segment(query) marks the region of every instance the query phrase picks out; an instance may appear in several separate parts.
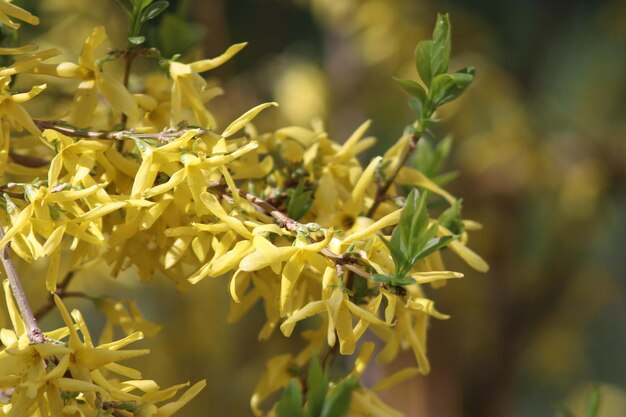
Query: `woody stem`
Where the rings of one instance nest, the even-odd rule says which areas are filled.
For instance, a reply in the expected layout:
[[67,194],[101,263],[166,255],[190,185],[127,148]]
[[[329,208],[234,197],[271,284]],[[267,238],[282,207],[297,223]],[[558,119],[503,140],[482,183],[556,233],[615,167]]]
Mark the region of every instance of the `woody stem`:
[[[14,264],[9,253],[8,248],[11,244],[8,244],[0,250],[0,259],[6,272],[11,289],[12,294],[16,302],[20,314],[26,326],[29,338],[32,343],[41,343],[45,342],[45,337],[37,322],[30,306],[20,279]],[[0,226],[0,239],[5,238],[4,230]]]

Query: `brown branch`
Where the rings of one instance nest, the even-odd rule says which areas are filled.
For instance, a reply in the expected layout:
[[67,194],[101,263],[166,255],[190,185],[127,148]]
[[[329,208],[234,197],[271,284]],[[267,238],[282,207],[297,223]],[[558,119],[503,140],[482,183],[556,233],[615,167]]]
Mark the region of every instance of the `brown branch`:
[[[275,219],[278,225],[290,231],[295,232],[308,229],[307,225],[301,223],[293,219],[268,202],[242,189],[238,189],[238,194],[247,200],[256,208],[260,211],[269,215]],[[372,275],[357,265],[357,258],[346,256],[342,254],[338,255],[326,248],[319,252],[324,256],[336,264],[341,266],[366,279],[372,280]],[[227,185],[217,182],[209,183],[209,188],[217,192],[233,196]]]
[[378,187],[374,201],[367,213],[367,217],[373,218],[379,205],[383,202],[389,189],[394,182],[400,171],[406,163],[413,152],[421,136],[421,133],[414,133],[411,137],[402,157],[385,183]]
[[[11,289],[12,294],[16,302],[20,314],[26,326],[29,338],[32,343],[43,343],[46,339],[37,323],[37,321],[28,302],[24,289],[8,250],[9,244],[0,249],[0,259],[6,272]],[[3,228],[0,226],[0,239],[3,239],[5,235]]]
[[37,168],[49,165],[51,160],[48,160],[29,155],[24,155],[16,153],[12,151],[9,151],[9,155],[10,159],[20,165],[33,168]]
[[[123,80],[123,84],[126,89],[128,88],[129,80],[133,61],[137,57],[136,48],[130,47],[123,55],[124,60],[125,62],[125,66]],[[121,123],[122,129],[126,129],[126,127],[128,120],[128,114],[122,113],[121,119]]]
[[77,291],[67,291],[67,288],[72,280],[75,276],[74,271],[69,271],[66,275],[62,282],[58,286],[54,293],[49,296],[48,301],[40,308],[34,313],[35,319],[40,320],[44,317],[55,307],[54,298],[54,294],[58,296],[63,299],[66,298],[91,298],[86,293]]
[[36,125],[41,129],[51,129],[68,136],[88,139],[111,140],[121,141],[124,140],[147,139],[153,139],[165,143],[169,142],[177,138],[190,131],[201,131],[206,132],[206,130],[199,128],[189,128],[185,125],[164,129],[163,131],[154,133],[137,133],[132,129],[116,131],[89,131],[67,126],[66,122],[59,120],[33,120]]

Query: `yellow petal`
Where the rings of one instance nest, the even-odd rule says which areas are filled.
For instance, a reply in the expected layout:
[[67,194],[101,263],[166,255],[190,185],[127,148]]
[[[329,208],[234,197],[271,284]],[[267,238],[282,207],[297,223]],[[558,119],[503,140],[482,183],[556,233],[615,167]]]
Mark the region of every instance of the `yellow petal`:
[[99,26],[94,28],[92,32],[89,36],[84,43],[79,60],[80,65],[94,71],[96,70],[95,53],[95,49],[107,39],[107,37],[104,26]]
[[53,381],[53,384],[57,386],[60,390],[70,392],[96,392],[96,391],[104,393],[104,389],[103,389],[96,385],[89,382],[79,380],[70,378],[60,378]]
[[450,316],[441,313],[434,308],[434,303],[432,300],[424,298],[409,298],[407,301],[407,306],[412,308],[418,311],[422,311],[436,318],[441,319],[449,319]]
[[69,201],[78,200],[89,196],[99,191],[104,186],[97,184],[91,186],[80,190],[69,190],[61,191],[50,193],[50,195],[46,197],[46,202],[51,203],[65,202]]
[[427,272],[420,272],[411,274],[410,276],[415,279],[418,284],[423,284],[435,282],[443,280],[452,279],[462,278],[464,275],[461,273],[450,271],[431,271]]
[[[244,240],[236,243],[234,248],[222,255],[214,257],[211,263],[210,272],[210,276],[216,277],[224,274],[236,268],[244,257],[248,254],[252,246],[252,242],[248,240]],[[194,283],[191,279],[190,282]]]
[[38,48],[38,46],[33,44],[27,44],[22,46],[13,48],[0,48],[0,55],[14,55],[27,53],[36,51]]
[[378,325],[386,326],[387,324],[375,315],[369,311],[352,303],[353,302],[346,301],[345,303],[350,311],[357,317],[371,324]]
[[197,396],[202,389],[206,386],[206,380],[202,380],[192,386],[186,391],[181,396],[178,400],[167,404],[162,407],[160,407],[155,417],[168,417],[180,410],[184,406],[196,396]]
[[374,223],[364,229],[358,231],[350,235],[343,240],[342,244],[347,244],[352,243],[361,239],[368,236],[372,235],[381,230],[387,227],[392,226],[398,223],[401,215],[402,209],[399,209],[383,217]]
[[283,314],[287,301],[304,267],[304,257],[301,251],[298,251],[288,260],[282,272],[280,295],[280,313]]
[[220,220],[225,223],[229,225],[234,231],[238,233],[245,238],[251,238],[252,236],[249,230],[245,227],[241,221],[233,217],[228,215],[224,209],[220,204],[217,199],[214,195],[206,192],[203,192],[200,197],[202,201],[211,212],[214,215]]
[[33,204],[30,204],[22,210],[14,221],[12,226],[5,232],[5,236],[0,242],[0,250],[5,247],[5,245],[26,227],[29,223],[31,217],[32,217],[34,210]]
[[259,105],[248,111],[241,116],[229,125],[224,131],[221,136],[225,138],[231,136],[243,128],[263,110],[269,107],[274,106],[278,106],[278,104],[274,102],[270,102]]
[[76,90],[69,116],[69,122],[79,127],[87,127],[91,125],[91,121],[98,103],[98,93],[95,79],[87,79],[80,82]]
[[401,370],[386,377],[381,380],[374,386],[372,390],[377,392],[380,391],[385,390],[415,376],[419,375],[420,369],[416,367],[409,367]]
[[376,345],[372,342],[365,342],[362,346],[358,356],[356,357],[353,373],[358,376],[362,375],[371,359],[373,353]]
[[59,272],[60,263],[61,259],[61,253],[60,248],[57,247],[49,256],[49,261],[48,268],[46,274],[46,290],[49,292],[54,292],[56,289]]
[[195,71],[199,73],[207,71],[215,68],[222,65],[230,59],[247,45],[247,42],[232,45],[221,55],[215,58],[202,60],[189,64],[190,67]]
[[382,160],[382,157],[377,157],[372,160],[355,185],[351,195],[351,199],[345,210],[347,212],[353,216],[357,216],[362,209],[363,211],[365,193],[368,186],[370,186],[373,182],[374,173]]
[[3,109],[7,116],[15,121],[20,125],[30,132],[34,137],[39,137],[43,134],[39,129],[34,123],[32,119],[26,110],[20,105],[15,103],[11,100],[8,100],[3,103],[4,109]]
[[367,120],[355,130],[351,136],[346,140],[339,151],[331,160],[336,161],[344,160],[353,156],[354,154],[353,150],[355,146],[370,126],[371,124],[371,120]]
[[308,304],[302,308],[293,313],[280,327],[281,331],[286,337],[290,337],[296,324],[300,321],[312,316],[322,313],[326,311],[326,301],[315,301]]
[[290,258],[293,254],[299,250],[298,248],[290,246],[284,247],[277,247],[262,236],[255,236],[253,240],[253,244],[256,251],[243,258],[240,264],[240,268],[244,271],[256,271],[275,264],[279,264]]
[[75,219],[76,222],[88,222],[95,219],[105,216],[126,206],[128,204],[124,201],[118,201],[120,202],[115,202],[103,204],[95,208],[80,216]]
[[443,197],[452,205],[456,200],[456,198],[440,187],[419,171],[408,167],[403,167],[399,172],[396,178],[396,183],[406,185],[418,186],[430,191]]
[[32,25],[39,25],[39,18],[33,15],[29,12],[15,5],[5,1],[1,1],[0,4],[0,14],[2,17],[2,22],[13,29],[17,29],[21,26],[19,24],[14,22],[7,17],[9,16],[14,17],[18,19],[28,23]]
[[110,74],[103,72],[96,72],[96,81],[98,89],[109,103],[113,109],[122,113],[126,114],[129,118],[133,120],[139,117],[138,107],[133,97],[124,85],[118,80]]

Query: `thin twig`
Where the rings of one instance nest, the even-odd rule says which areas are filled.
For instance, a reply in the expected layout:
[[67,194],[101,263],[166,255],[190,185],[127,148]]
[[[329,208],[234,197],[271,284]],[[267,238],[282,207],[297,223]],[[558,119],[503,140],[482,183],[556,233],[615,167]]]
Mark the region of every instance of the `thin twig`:
[[400,171],[403,167],[416,147],[417,143],[421,136],[421,134],[417,133],[412,135],[401,159],[399,160],[392,173],[385,183],[378,187],[374,201],[367,213],[367,217],[373,218],[379,205],[383,202],[389,189],[394,182]]
[[[124,57],[125,65],[123,80],[123,84],[125,88],[128,88],[129,80],[133,61],[137,55],[136,52],[136,48],[130,47],[123,56]],[[122,129],[126,129],[126,127],[128,120],[128,116],[126,113],[122,113],[121,120]]]
[[190,131],[196,131],[207,132],[202,128],[190,128],[185,125],[164,129],[163,131],[154,133],[137,133],[132,129],[116,131],[92,131],[84,130],[67,126],[66,122],[59,120],[34,120],[34,123],[41,129],[51,129],[68,136],[89,139],[112,140],[120,141],[124,140],[147,139],[153,139],[165,143],[169,142],[177,138]]
[[70,283],[75,276],[75,271],[71,271],[66,274],[64,279],[58,284],[57,288],[54,293],[49,295],[48,301],[34,313],[35,319],[40,320],[44,317],[55,307],[54,298],[54,294],[58,296],[63,299],[68,298],[91,298],[86,293],[77,291],[66,291]]
[[44,159],[29,155],[24,155],[16,153],[12,151],[9,151],[9,158],[18,164],[26,167],[37,168],[46,166],[50,164],[50,160]]
[[[12,294],[16,302],[20,314],[26,326],[29,338],[32,343],[44,343],[46,339],[37,323],[36,319],[29,304],[20,279],[17,272],[8,250],[9,243],[6,246],[0,249],[0,259],[3,265],[8,278]],[[3,239],[5,235],[2,227],[0,227],[0,239]]]

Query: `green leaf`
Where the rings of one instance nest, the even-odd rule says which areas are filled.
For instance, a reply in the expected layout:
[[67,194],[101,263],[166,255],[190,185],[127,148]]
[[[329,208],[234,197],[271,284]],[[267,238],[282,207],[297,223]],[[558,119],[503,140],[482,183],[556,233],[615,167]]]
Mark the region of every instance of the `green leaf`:
[[169,1],[160,0],[155,2],[151,4],[143,10],[141,17],[142,24],[155,18],[169,7]]
[[[427,192],[419,193],[414,189],[410,193],[401,217],[400,225],[403,230],[403,234],[407,242],[406,244],[407,250],[404,256],[408,259],[413,258],[415,253],[422,247],[426,240],[423,233],[428,232],[428,215],[426,207],[427,203]],[[414,265],[414,261],[410,263],[409,269]],[[405,275],[407,271],[400,275]]]
[[422,138],[417,142],[415,152],[414,150],[415,168],[428,177],[432,175],[434,170],[433,168],[434,164],[433,162],[435,158],[435,151],[433,147],[430,143],[426,138]]
[[152,3],[153,0],[131,0],[132,3],[136,10],[141,11],[145,8]]
[[313,356],[310,363],[308,371],[307,382],[308,391],[307,394],[307,403],[306,405],[308,417],[318,417],[322,410],[329,383],[321,367],[317,356]]
[[474,73],[473,69],[467,69],[462,72],[458,72],[449,74],[441,74],[436,76],[432,81],[432,85],[428,96],[436,108],[459,97],[471,83],[474,77]]
[[445,247],[452,241],[458,238],[458,234],[453,236],[436,237],[429,240],[424,246],[412,259],[414,265],[418,261],[435,252]]
[[288,196],[289,197],[287,211],[289,217],[295,220],[301,219],[308,211],[312,205],[312,191],[304,191],[304,182],[301,181],[298,185],[296,189],[289,191]]
[[298,386],[293,379],[287,386],[283,392],[281,398],[277,404],[275,409],[277,417],[307,417],[302,407],[302,395]]
[[433,34],[432,47],[430,57],[431,73],[431,77],[434,78],[438,75],[445,73],[448,69],[451,49],[451,31],[449,18],[448,14],[438,14]]
[[175,54],[184,54],[198,42],[202,35],[202,27],[196,24],[192,24],[185,17],[172,13],[167,12],[163,16],[160,22],[156,36],[159,50],[161,50],[163,56],[172,56]]
[[432,40],[428,40],[419,42],[416,48],[415,55],[415,60],[416,68],[421,79],[426,86],[430,87],[431,82],[432,78],[431,65],[431,57],[433,44]]
[[464,226],[461,216],[462,200],[456,200],[453,204],[440,215],[438,219],[438,223],[454,233],[455,234],[460,234],[463,232]]
[[140,45],[144,43],[146,39],[145,36],[129,36],[128,39],[131,44],[136,45]]
[[448,135],[441,140],[437,146],[435,152],[434,169],[433,175],[439,171],[442,164],[447,158],[450,152],[453,139],[451,135]]
[[597,417],[598,415],[601,402],[601,392],[600,388],[597,384],[592,390],[588,397],[587,412],[586,417]]
[[354,377],[349,377],[331,390],[327,397],[321,412],[320,417],[345,417],[347,414],[353,391],[357,382]]
[[426,93],[422,86],[416,82],[412,80],[404,79],[393,77],[394,80],[399,83],[402,88],[409,94],[418,99],[422,104],[426,103],[427,97]]
[[392,255],[396,267],[395,276],[400,277],[405,276],[413,265],[411,260],[420,249],[420,237],[426,229],[428,222],[428,218],[426,210],[426,203],[427,193],[420,194],[415,188],[408,196],[398,224],[394,229],[391,239],[388,246]]
[[[401,237],[399,237],[400,231],[396,232],[397,226],[393,232],[391,241],[387,241],[383,236],[379,235],[382,242],[386,245],[389,250],[393,260],[396,267],[396,272],[399,268],[399,265],[403,265],[407,262],[403,251],[399,242]],[[394,240],[394,236],[397,234],[398,235]]]
[[408,103],[409,107],[415,111],[419,116],[421,116],[423,111],[423,106],[421,101],[420,103],[420,100],[413,96],[411,96],[408,101]]
[[431,179],[438,174],[451,149],[452,140],[452,136],[446,136],[444,139],[440,140],[436,147],[426,138],[421,138],[416,147],[415,152],[415,166],[418,170]]
[[372,275],[372,280],[376,282],[386,284],[390,284],[395,278],[396,277],[376,273]]

